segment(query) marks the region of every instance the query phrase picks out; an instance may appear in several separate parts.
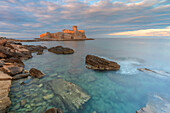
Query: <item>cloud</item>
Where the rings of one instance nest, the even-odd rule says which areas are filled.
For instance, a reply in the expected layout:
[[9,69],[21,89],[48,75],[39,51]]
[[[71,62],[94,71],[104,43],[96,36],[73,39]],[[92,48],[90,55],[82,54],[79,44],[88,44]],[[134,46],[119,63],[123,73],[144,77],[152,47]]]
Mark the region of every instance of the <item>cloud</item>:
[[[40,34],[47,31],[52,32],[57,32],[57,30],[61,31],[62,29],[69,28],[73,25],[77,25],[79,29],[85,29],[86,33],[88,37],[95,37],[95,35],[99,37],[108,37],[108,36],[112,37],[116,35],[106,35],[109,34],[130,31],[136,31],[144,29],[162,29],[170,25],[170,6],[168,0],[125,0],[127,1],[121,0],[92,0],[94,1],[88,0],[35,0],[2,0],[0,7],[0,23],[6,23],[4,24],[0,24],[0,32],[4,31],[20,33],[17,36],[24,34],[32,30],[32,37],[39,37],[39,33]],[[14,33],[13,37],[11,33],[12,38],[16,36]],[[162,35],[160,34],[155,34],[156,35]]]
[[168,27],[164,29],[148,29],[142,30],[130,31],[122,32],[107,34],[110,35],[118,35],[123,36],[121,35],[130,36],[170,36],[170,27]]

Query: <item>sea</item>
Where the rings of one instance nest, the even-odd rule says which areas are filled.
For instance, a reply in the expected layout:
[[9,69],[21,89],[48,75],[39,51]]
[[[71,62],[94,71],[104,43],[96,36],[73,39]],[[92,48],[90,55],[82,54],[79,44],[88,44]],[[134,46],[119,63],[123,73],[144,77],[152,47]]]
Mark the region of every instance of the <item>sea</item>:
[[[6,112],[10,113],[42,113],[49,109],[53,107],[58,108],[59,105],[54,104],[55,96],[45,101],[42,97],[48,94],[53,94],[53,91],[50,89],[46,89],[46,85],[47,85],[49,81],[59,78],[61,78],[78,86],[84,90],[91,97],[88,102],[84,103],[81,108],[74,112],[75,113],[134,113],[143,107],[150,111],[149,113],[170,113],[170,39],[166,39],[136,38],[122,38],[106,39],[102,38],[104,39],[99,39],[83,41],[54,41],[32,42],[23,42],[23,45],[38,45],[47,46],[48,48],[58,46],[68,47],[74,49],[75,53],[68,55],[58,55],[44,50],[44,54],[40,55],[33,53],[33,58],[23,61],[25,64],[25,69],[28,70],[34,68],[41,70],[45,75],[43,78],[39,79],[29,77],[25,79],[14,81],[12,83],[9,96],[12,103]],[[117,62],[120,66],[120,70],[116,71],[97,71],[86,68],[85,59],[86,55],[95,55],[106,59],[112,61]],[[73,113],[72,111],[69,111],[68,106],[65,106],[62,110],[66,113]],[[137,70],[140,68],[147,68],[153,71],[144,71],[144,72]],[[23,81],[26,84],[22,85]]]

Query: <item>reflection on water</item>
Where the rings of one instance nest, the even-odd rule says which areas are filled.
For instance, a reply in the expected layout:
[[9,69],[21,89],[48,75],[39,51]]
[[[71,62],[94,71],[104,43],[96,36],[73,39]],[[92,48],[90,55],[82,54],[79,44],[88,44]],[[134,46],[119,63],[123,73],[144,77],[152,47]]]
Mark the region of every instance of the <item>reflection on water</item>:
[[[33,53],[33,58],[28,60],[24,61],[27,70],[34,67],[40,70],[46,74],[44,78],[40,79],[33,79],[29,78],[16,81],[12,83],[11,91],[9,96],[11,97],[12,104],[8,110],[8,112],[21,113],[27,112],[36,113],[41,113],[48,109],[52,107],[59,107],[63,109],[66,113],[70,113],[68,104],[61,104],[64,103],[60,100],[56,100],[56,97],[51,89],[47,88],[48,83],[52,80],[60,78],[73,83],[84,89],[91,97],[89,101],[82,106],[83,108],[78,110],[77,113],[91,113],[95,111],[98,113],[133,113],[140,108],[145,107],[151,98],[154,94],[160,95],[163,99],[166,94],[167,104],[170,99],[170,90],[168,86],[170,85],[170,77],[162,78],[154,74],[152,75],[136,70],[139,68],[151,68],[156,70],[169,71],[170,64],[166,62],[169,61],[170,54],[167,53],[170,49],[170,41],[157,39],[153,40],[137,39],[98,39],[93,41],[74,41],[52,42],[42,42],[24,43],[27,44],[40,44],[44,45],[48,47],[52,47],[60,45],[73,48],[76,52],[72,55],[58,55],[51,53],[46,50],[45,49],[44,54],[39,56]],[[105,72],[97,71],[90,70],[85,68],[85,56],[88,54],[93,54],[104,57],[111,60],[118,62],[121,66],[120,70],[116,72],[112,71]],[[21,81],[25,81],[25,85],[20,85]],[[159,101],[153,101],[155,104]]]

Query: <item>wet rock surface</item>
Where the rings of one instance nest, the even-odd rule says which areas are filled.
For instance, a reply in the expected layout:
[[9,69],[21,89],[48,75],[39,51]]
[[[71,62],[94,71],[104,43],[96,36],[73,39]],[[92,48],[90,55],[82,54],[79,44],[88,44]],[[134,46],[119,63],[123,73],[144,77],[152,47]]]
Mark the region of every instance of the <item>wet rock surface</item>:
[[90,96],[84,91],[83,90],[83,89],[76,85],[70,82],[68,82],[62,79],[54,79],[56,80],[49,81],[48,84],[50,88],[51,88],[54,93],[58,103],[61,107],[59,108],[65,109],[63,108],[62,107],[64,103],[65,108],[66,106],[67,108],[67,110],[68,108],[70,112],[75,112],[79,109],[82,109],[83,108],[83,104],[85,104],[90,98]]
[[47,50],[56,54],[73,54],[74,52],[74,50],[70,48],[65,48],[61,46],[58,46],[50,48]]
[[115,71],[120,69],[120,65],[115,62],[107,60],[103,58],[101,58],[97,56],[91,55],[87,55],[86,58],[86,67],[90,69],[99,70],[114,70]]
[[55,109],[57,108],[52,108],[43,113],[63,113],[63,111],[59,108]]
[[40,70],[33,68],[31,68],[29,72],[30,76],[37,78],[40,78],[44,76],[44,75]]

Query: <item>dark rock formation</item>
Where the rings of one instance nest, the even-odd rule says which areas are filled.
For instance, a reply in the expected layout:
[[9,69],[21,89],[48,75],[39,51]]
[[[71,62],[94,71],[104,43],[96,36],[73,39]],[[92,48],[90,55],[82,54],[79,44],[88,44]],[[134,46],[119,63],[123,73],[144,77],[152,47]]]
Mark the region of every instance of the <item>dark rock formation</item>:
[[29,72],[30,76],[37,78],[40,78],[44,76],[44,75],[40,70],[33,68],[31,68]]
[[44,49],[48,49],[47,48],[46,46],[36,45],[24,45],[24,47],[32,52],[32,53],[37,52],[39,52],[36,54],[41,55],[42,54]]
[[28,74],[19,74],[14,76],[13,75],[12,80],[16,80],[24,78],[26,78],[30,75]]
[[86,58],[86,67],[90,69],[99,70],[114,70],[115,71],[120,69],[120,65],[115,62],[106,60],[106,59],[98,57],[98,56],[91,55],[87,55]]
[[74,52],[74,50],[69,48],[65,48],[61,46],[55,46],[57,47],[53,47],[49,49],[48,50],[48,51],[58,54],[73,54]]
[[83,104],[85,104],[90,98],[90,96],[86,93],[83,91],[83,89],[72,83],[66,81],[62,79],[57,79],[53,80],[48,82],[48,83],[50,87],[53,91],[56,96],[57,94],[58,100],[58,102],[62,102],[57,104],[60,106],[62,106],[63,102],[65,106],[66,107],[68,108],[70,112],[75,112],[78,110],[76,109],[81,109]]
[[55,109],[57,108],[52,108],[43,113],[63,113],[63,111],[59,108]]

